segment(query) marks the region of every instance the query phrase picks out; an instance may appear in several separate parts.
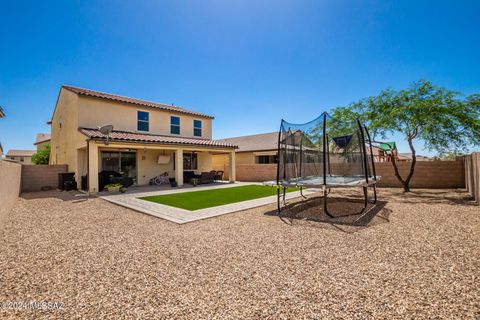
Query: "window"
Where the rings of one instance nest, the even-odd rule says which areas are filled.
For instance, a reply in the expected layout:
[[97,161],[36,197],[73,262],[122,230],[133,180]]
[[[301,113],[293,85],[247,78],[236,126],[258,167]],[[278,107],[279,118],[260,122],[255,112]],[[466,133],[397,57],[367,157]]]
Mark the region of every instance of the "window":
[[24,162],[24,157],[20,157],[20,161],[23,162]]
[[184,153],[183,156],[183,169],[186,170],[197,170],[198,168],[198,162],[197,153]]
[[260,156],[256,156],[256,163],[259,164],[270,164],[277,163],[278,161],[278,159],[276,155],[262,155]]
[[180,134],[180,118],[175,116],[171,116],[171,134]]
[[140,131],[149,131],[149,112],[139,111],[137,113],[137,130]]
[[124,177],[128,177],[133,178],[135,181],[137,176],[136,167],[136,152],[107,152],[101,151],[101,170],[106,171],[114,171],[120,173]]
[[202,124],[201,120],[195,120],[193,121],[194,129],[194,136],[201,137],[202,135]]

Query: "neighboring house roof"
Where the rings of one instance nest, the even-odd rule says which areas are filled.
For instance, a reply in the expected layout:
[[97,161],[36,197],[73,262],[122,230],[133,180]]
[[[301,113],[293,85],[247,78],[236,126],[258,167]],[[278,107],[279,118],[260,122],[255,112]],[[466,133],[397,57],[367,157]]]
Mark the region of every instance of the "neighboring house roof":
[[[189,145],[207,147],[219,147],[236,149],[238,146],[232,144],[217,140],[202,139],[196,138],[192,138],[176,137],[160,135],[137,133],[122,131],[112,131],[109,135],[109,139],[112,141],[122,141],[144,143],[157,143],[161,144],[184,145]],[[79,128],[79,131],[86,136],[94,140],[105,140],[106,136],[97,129],[85,128]]]
[[30,157],[38,151],[33,150],[9,150],[6,155],[6,157]]
[[[412,160],[412,153],[398,153],[398,159],[401,160]],[[416,160],[419,161],[430,161],[434,159],[424,156],[420,155],[416,155]]]
[[0,105],[0,118],[5,117],[5,115],[4,111]]
[[39,144],[40,143],[46,142],[51,140],[51,135],[46,133],[40,133],[36,135],[36,140],[34,144],[35,145]]
[[98,98],[113,101],[126,103],[136,105],[158,109],[173,112],[191,115],[212,119],[215,117],[208,115],[196,112],[190,110],[175,106],[142,100],[123,96],[115,95],[97,91],[75,87],[64,85],[61,87],[70,91],[80,95]]
[[270,132],[272,133],[267,133],[245,136],[235,137],[218,140],[238,146],[238,152],[257,151],[278,150],[278,132]]

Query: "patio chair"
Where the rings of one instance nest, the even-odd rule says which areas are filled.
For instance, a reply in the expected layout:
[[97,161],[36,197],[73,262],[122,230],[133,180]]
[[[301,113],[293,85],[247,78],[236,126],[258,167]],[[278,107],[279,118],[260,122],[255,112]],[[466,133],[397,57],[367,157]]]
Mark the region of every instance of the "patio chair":
[[196,176],[194,171],[186,170],[183,173],[183,179],[185,183],[190,183],[190,182],[192,178],[199,178],[199,176]]
[[199,179],[200,179],[199,184],[204,184],[213,183],[215,179],[215,173],[211,172],[202,172]]
[[104,170],[99,173],[99,190],[103,190],[105,186],[105,185],[110,184],[120,183],[123,187],[127,188],[133,185],[133,180],[132,178],[124,177],[119,172],[113,171]]
[[222,181],[223,179],[224,171],[216,171],[215,178],[216,181]]

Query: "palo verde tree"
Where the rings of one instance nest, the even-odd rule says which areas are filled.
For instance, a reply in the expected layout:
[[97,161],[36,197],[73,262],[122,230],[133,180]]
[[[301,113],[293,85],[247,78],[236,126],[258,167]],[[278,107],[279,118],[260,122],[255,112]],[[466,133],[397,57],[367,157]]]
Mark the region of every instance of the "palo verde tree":
[[416,151],[414,147],[414,141],[418,140],[422,142],[427,150],[436,151],[440,154],[467,152],[471,149],[480,145],[480,94],[473,94],[466,97],[456,92],[437,86],[426,80],[421,80],[411,84],[408,88],[398,91],[390,89],[383,90],[378,95],[362,99],[347,106],[335,108],[332,113],[334,121],[333,125],[341,129],[342,123],[351,123],[354,119],[358,118],[366,125],[370,132],[373,140],[385,139],[388,135],[400,133],[408,143],[412,156],[409,172],[406,177],[400,175],[393,151],[391,155],[392,163],[395,175],[402,185],[405,192],[410,191],[410,182],[415,172],[416,158]]

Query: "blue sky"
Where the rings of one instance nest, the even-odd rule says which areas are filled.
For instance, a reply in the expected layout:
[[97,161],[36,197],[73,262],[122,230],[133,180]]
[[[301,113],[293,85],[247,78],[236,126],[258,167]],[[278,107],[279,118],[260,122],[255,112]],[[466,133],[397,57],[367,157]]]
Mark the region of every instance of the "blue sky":
[[[219,138],[278,130],[281,117],[293,123],[307,122],[324,111],[377,93],[386,87],[403,88],[413,81],[423,78],[431,80],[435,83],[468,94],[480,91],[479,27],[480,1],[360,1],[210,0],[202,1],[2,1],[0,5],[0,102],[8,116],[0,121],[0,139],[5,149],[32,149],[35,133],[50,131],[47,122],[52,114],[60,86],[67,84],[165,103],[173,103],[202,112],[215,115],[214,137]],[[395,136],[401,151],[407,151],[405,141]]]

